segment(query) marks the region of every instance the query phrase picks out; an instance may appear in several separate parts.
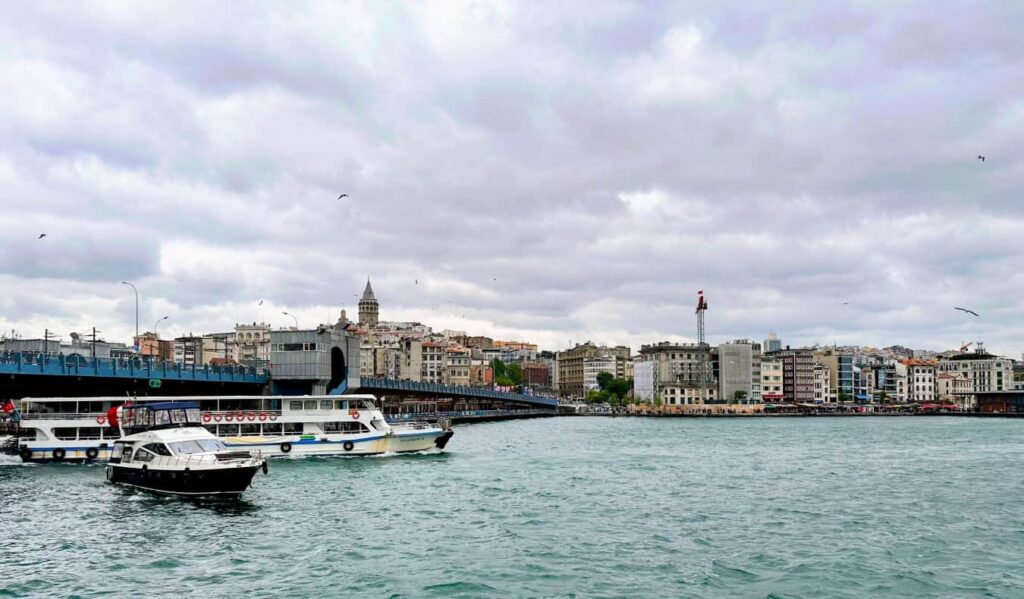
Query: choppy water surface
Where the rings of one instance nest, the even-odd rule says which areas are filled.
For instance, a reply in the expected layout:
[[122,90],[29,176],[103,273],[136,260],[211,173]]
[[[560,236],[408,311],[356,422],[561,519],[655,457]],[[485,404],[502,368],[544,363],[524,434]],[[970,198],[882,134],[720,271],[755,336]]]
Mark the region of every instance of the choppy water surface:
[[565,418],[461,426],[444,455],[356,459],[278,460],[240,503],[196,503],[109,486],[99,466],[22,466],[7,460],[0,465],[0,596],[282,596],[499,597],[538,596],[617,597],[1024,596],[1024,421],[935,417],[720,420]]

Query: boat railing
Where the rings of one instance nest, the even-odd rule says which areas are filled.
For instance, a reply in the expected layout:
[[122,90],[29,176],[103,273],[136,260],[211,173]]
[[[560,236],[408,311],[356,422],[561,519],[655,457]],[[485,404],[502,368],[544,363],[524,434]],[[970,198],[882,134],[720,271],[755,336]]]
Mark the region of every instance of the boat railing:
[[95,421],[98,416],[103,416],[105,420],[105,413],[98,412],[90,413],[67,413],[45,412],[25,412],[21,414],[21,420],[91,420]]
[[247,463],[259,463],[262,459],[262,450],[248,450],[248,457],[223,459],[212,453],[175,455],[169,456],[156,456],[147,460],[132,460],[134,461],[153,466],[166,466],[185,467],[207,465],[236,461],[241,461]]

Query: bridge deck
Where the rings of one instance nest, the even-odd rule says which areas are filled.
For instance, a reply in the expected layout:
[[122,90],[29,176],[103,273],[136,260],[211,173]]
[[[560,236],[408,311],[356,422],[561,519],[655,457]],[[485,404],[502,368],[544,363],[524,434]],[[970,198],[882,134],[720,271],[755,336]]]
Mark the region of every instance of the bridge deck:
[[213,365],[185,366],[179,363],[161,361],[157,362],[147,359],[83,359],[75,357],[53,356],[9,352],[0,354],[0,374],[118,378],[142,378],[168,380],[234,382],[256,384],[264,384],[269,380],[266,372],[240,366],[217,366]]
[[558,400],[552,397],[495,391],[491,389],[415,382],[402,380],[379,378],[361,378],[361,390],[384,392],[394,392],[447,397],[453,397],[494,400],[504,402],[512,402],[557,410]]

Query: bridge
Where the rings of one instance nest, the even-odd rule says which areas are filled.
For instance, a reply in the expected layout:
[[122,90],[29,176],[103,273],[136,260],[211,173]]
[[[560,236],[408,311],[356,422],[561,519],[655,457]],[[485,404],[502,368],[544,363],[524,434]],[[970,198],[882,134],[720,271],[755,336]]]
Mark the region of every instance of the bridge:
[[[0,399],[28,397],[62,396],[66,397],[126,395],[155,396],[196,395],[259,395],[265,393],[274,381],[273,371],[260,370],[241,366],[189,365],[140,357],[131,359],[108,359],[0,351]],[[499,391],[486,388],[447,385],[381,378],[354,378],[358,385],[340,384],[338,391],[351,389],[386,397],[385,405],[391,419],[397,421],[427,418],[450,418],[456,420],[485,420],[555,414],[558,409],[557,398]]]

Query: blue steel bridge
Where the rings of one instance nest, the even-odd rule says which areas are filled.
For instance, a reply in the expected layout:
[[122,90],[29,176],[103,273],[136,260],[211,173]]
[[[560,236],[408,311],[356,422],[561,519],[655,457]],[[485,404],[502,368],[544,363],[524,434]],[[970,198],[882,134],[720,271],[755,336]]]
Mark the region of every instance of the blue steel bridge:
[[[76,355],[66,356],[0,351],[0,399],[30,397],[139,396],[210,395],[261,395],[271,388],[274,371],[227,365],[186,366],[180,363],[142,358],[125,359],[84,358]],[[506,392],[483,388],[444,385],[378,378],[361,378],[358,391],[386,397],[385,409],[395,421],[428,417],[444,417],[459,420],[480,420],[556,414],[558,409],[557,398]]]

